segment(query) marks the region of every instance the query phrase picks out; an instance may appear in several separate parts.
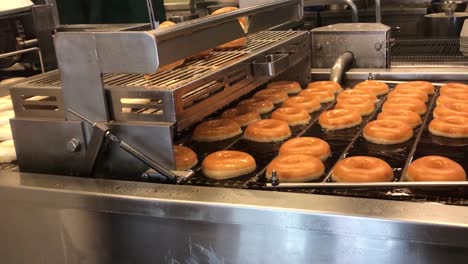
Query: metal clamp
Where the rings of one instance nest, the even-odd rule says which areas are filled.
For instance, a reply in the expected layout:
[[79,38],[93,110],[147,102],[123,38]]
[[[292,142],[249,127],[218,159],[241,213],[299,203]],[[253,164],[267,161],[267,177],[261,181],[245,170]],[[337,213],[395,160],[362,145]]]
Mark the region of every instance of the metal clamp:
[[290,67],[289,58],[289,54],[270,54],[272,55],[267,55],[253,63],[253,70],[255,76],[270,76],[268,77],[274,76],[281,72],[285,70]]

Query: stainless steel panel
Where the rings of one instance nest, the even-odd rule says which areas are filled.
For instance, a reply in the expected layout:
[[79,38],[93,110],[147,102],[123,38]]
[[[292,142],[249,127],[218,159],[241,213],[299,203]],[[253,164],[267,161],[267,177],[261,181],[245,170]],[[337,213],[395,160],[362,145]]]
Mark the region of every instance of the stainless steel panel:
[[396,202],[301,194],[177,186],[76,178],[2,172],[0,179],[0,206],[5,214],[0,220],[0,253],[5,263],[230,263],[436,263],[442,262],[465,263],[467,257],[468,213],[467,208],[429,204]]

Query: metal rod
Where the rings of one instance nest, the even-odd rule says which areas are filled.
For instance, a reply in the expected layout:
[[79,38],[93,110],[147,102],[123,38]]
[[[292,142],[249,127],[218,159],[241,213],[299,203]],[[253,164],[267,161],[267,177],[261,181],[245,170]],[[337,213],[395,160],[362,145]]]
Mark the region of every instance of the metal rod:
[[[399,81],[383,80],[379,80],[377,81],[383,82],[389,84],[396,84],[407,83],[407,81]],[[443,86],[447,84],[445,83],[431,83],[432,85],[440,87],[441,86]]]
[[351,8],[352,14],[352,21],[353,23],[357,23],[358,21],[358,10],[356,5],[355,4],[352,0],[343,0],[343,2]]
[[328,182],[324,183],[322,182],[300,183],[282,183],[276,186],[271,183],[267,183],[266,186],[268,188],[286,188],[290,189],[297,188],[354,188],[377,187],[442,187],[468,186],[468,181],[463,182],[459,181],[460,182],[383,182],[361,183],[350,183]]
[[375,9],[376,23],[381,23],[382,18],[381,17],[381,0],[375,0]]
[[337,83],[341,83],[343,75],[349,68],[352,64],[354,59],[354,54],[351,52],[347,51],[339,56],[336,60],[332,68],[331,69],[330,76],[330,80],[335,82]]
[[10,57],[17,55],[23,54],[31,52],[37,52],[39,57],[40,65],[42,73],[46,72],[45,71],[42,55],[40,49],[37,47],[31,47],[33,48],[24,49],[16,51],[0,54],[0,59]]
[[151,27],[153,30],[157,28],[158,26],[158,22],[157,22],[154,14],[154,10],[152,4],[152,0],[146,0],[148,11],[149,18]]
[[94,122],[90,120],[84,116],[75,111],[71,109],[67,109],[69,112],[81,119],[88,123],[92,126],[94,127],[96,126],[96,122]]

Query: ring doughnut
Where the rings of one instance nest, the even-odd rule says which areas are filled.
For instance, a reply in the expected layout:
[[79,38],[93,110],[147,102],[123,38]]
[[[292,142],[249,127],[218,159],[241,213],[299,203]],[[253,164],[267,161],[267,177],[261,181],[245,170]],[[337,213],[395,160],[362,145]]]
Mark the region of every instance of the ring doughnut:
[[320,114],[319,119],[319,123],[322,128],[329,130],[336,130],[349,128],[357,126],[362,123],[362,119],[361,115],[357,111],[349,109],[335,109],[333,110],[326,111]]
[[366,90],[361,90],[347,89],[338,94],[337,101],[344,100],[351,98],[364,98],[369,100],[373,102],[377,101],[377,96],[373,93]]
[[457,116],[468,117],[468,101],[467,103],[457,102],[450,102],[448,103],[440,104],[434,109],[433,114],[435,118],[442,116]]
[[388,85],[385,83],[380,81],[370,80],[366,80],[355,85],[353,89],[369,91],[373,93],[377,96],[380,96],[385,94],[388,93],[389,89]]
[[437,98],[436,103],[438,105],[446,103],[455,102],[459,102],[464,103],[468,102],[468,93],[462,93],[453,92],[449,93],[445,93],[444,95],[441,95]]
[[277,81],[275,82],[269,83],[267,86],[267,88],[271,88],[281,90],[286,92],[289,94],[295,94],[301,91],[302,89],[299,83],[294,81]]
[[[247,41],[245,37],[242,37],[221,45],[215,48],[221,49],[225,49],[241,47],[241,46],[245,45],[246,41]],[[236,7],[223,7],[211,13],[211,15],[218,15],[238,10],[238,8]],[[245,17],[240,17],[239,16],[238,21],[241,27],[244,31],[247,25],[247,21]]]
[[274,109],[274,106],[272,102],[268,100],[264,100],[252,98],[251,99],[247,99],[242,101],[238,103],[237,107],[252,109],[256,109],[259,114],[264,114],[270,112]]
[[387,99],[382,108],[384,112],[385,111],[389,111],[397,109],[404,110],[408,110],[413,111],[421,115],[422,115],[427,112],[427,107],[425,103],[417,99],[413,98],[393,98],[391,99]]
[[238,135],[242,134],[242,130],[238,123],[232,120],[228,119],[218,119],[214,120],[211,120],[203,122],[196,127],[193,134],[193,140],[201,142],[208,142],[219,141],[237,136]]
[[468,85],[460,83],[447,83],[440,88],[440,94],[443,95],[447,93],[453,93],[451,92],[462,93],[468,93]]
[[281,120],[269,119],[264,119],[266,120],[261,120],[253,123],[248,126],[245,131],[244,135],[245,139],[256,142],[274,142],[283,140],[291,136],[291,131],[289,126],[287,122]]
[[396,98],[414,98],[419,100],[425,103],[428,101],[428,96],[426,92],[419,90],[403,89],[399,89],[401,90],[395,90],[389,93],[388,97],[389,99]]
[[275,158],[271,161],[267,167],[266,172],[266,178],[271,180],[272,176],[272,172],[275,171],[280,182],[305,182],[319,179],[323,175],[325,168],[321,160],[315,157],[306,155],[297,155],[292,154],[288,155],[281,155]]
[[268,100],[272,102],[274,104],[282,103],[284,101],[288,98],[288,96],[287,92],[281,90],[270,88],[265,89],[261,90],[254,94],[253,98],[259,100]]
[[338,93],[342,91],[342,89],[341,85],[336,82],[332,81],[314,81],[316,82],[309,83],[307,87],[307,89],[315,89],[313,88],[329,90],[331,89],[334,93]]
[[445,157],[439,156],[426,156],[416,160],[412,162],[408,168],[405,176],[408,181],[466,181],[466,174],[462,166],[456,162],[452,160]]
[[296,107],[304,109],[308,112],[311,113],[316,111],[320,109],[321,107],[320,101],[316,99],[310,98],[312,97],[299,96],[295,96],[289,98],[283,102],[282,106],[285,107]]
[[382,112],[378,115],[377,120],[394,120],[403,122],[414,128],[422,124],[422,120],[420,115],[417,113],[412,111],[406,110],[400,110],[396,109],[394,110],[389,110]]
[[180,145],[174,145],[173,148],[175,162],[176,170],[188,170],[195,166],[198,162],[197,155],[190,148]]
[[364,128],[363,135],[366,140],[373,143],[378,144],[398,144],[407,141],[413,137],[413,132],[412,127],[405,123],[400,121],[392,120],[375,120],[368,123]]
[[413,81],[409,82],[401,83],[395,86],[394,90],[402,89],[402,90],[406,89],[415,90],[421,90],[427,93],[428,94],[433,94],[435,93],[435,89],[433,84],[429,82],[423,81]]
[[309,113],[304,109],[295,107],[281,107],[273,112],[271,118],[271,119],[280,120],[286,121],[290,126],[304,125],[309,123],[311,118],[310,117]]
[[246,107],[242,108],[238,107],[234,108],[232,108],[225,111],[222,115],[222,117],[236,121],[241,127],[244,127],[250,124],[261,119],[259,113],[254,109],[253,109]]
[[279,150],[279,155],[284,155],[297,154],[313,156],[323,161],[327,159],[330,156],[331,152],[329,144],[325,141],[321,139],[313,137],[298,137],[289,140],[282,144]]
[[334,101],[335,99],[334,92],[331,90],[323,90],[309,89],[305,89],[307,90],[302,90],[299,94],[299,96],[302,96],[311,98],[319,100],[321,103],[325,103]]
[[256,168],[256,163],[254,158],[250,155],[246,153],[238,151],[226,150],[218,151],[206,156],[202,163],[202,171],[206,177],[219,180],[233,178],[241,176],[253,172]]
[[431,134],[438,136],[446,137],[451,138],[468,138],[468,118],[459,116],[441,116],[432,120],[429,124],[429,130]]
[[339,100],[334,109],[349,109],[357,111],[363,116],[371,114],[375,109],[375,106],[374,101],[371,101],[367,99],[361,97],[357,97],[355,98],[351,98]]
[[389,164],[383,160],[378,158],[366,156],[353,156],[341,160],[337,162],[333,168],[331,176],[334,182],[388,182],[393,180],[394,176],[393,171]]

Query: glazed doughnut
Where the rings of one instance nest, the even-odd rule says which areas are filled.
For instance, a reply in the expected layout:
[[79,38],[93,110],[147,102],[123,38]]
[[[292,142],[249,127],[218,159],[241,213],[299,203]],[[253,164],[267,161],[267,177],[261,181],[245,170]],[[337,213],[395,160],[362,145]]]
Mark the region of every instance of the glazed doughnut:
[[218,119],[206,121],[198,125],[195,129],[193,135],[193,140],[203,142],[208,142],[219,141],[237,136],[238,135],[242,134],[242,130],[238,123],[232,120],[228,119]]
[[349,109],[354,110],[358,112],[363,116],[371,114],[375,109],[375,106],[374,101],[371,101],[365,98],[359,97],[355,97],[357,98],[351,98],[339,100],[334,109]]
[[[157,71],[170,71],[182,65],[185,61],[185,59],[181,59],[174,62],[168,64],[161,67],[159,67]],[[177,24],[171,21],[165,21],[160,24],[158,29],[163,28],[174,26]]]
[[0,141],[3,141],[12,139],[12,133],[11,129],[10,124],[6,124],[8,125],[1,125],[0,128]]
[[302,91],[299,93],[299,96],[302,96],[311,98],[319,100],[321,103],[325,103],[330,102],[335,100],[335,96],[333,91],[331,90],[323,90],[311,89],[307,89]]
[[277,81],[275,82],[269,83],[267,86],[267,88],[271,88],[281,90],[286,92],[289,94],[295,94],[301,91],[302,89],[299,83],[294,81]]
[[241,176],[253,172],[256,168],[256,163],[254,158],[250,155],[246,153],[238,151],[226,150],[215,152],[209,155],[203,160],[202,165],[202,171],[206,177],[219,180],[233,178]]
[[241,108],[255,109],[259,114],[264,114],[270,112],[274,109],[274,106],[272,102],[268,100],[266,100],[251,98],[252,99],[247,99],[240,102],[239,102],[237,106]]
[[371,92],[378,96],[386,94],[389,90],[389,88],[387,84],[383,82],[371,80],[366,80],[355,85],[353,89],[359,90],[363,90]]
[[407,141],[413,137],[413,131],[411,126],[403,122],[394,120],[376,120],[370,122],[365,126],[363,131],[363,135],[366,140],[376,144],[398,144]]
[[[219,49],[224,49],[235,48],[240,47],[246,44],[246,37],[242,37],[224,44],[217,47]],[[238,10],[238,8],[236,7],[223,7],[211,13],[211,15],[217,15],[221,14]],[[247,22],[245,17],[238,18],[241,27],[244,31],[246,30]]]
[[316,111],[320,109],[321,107],[320,101],[316,99],[310,98],[312,97],[299,96],[295,96],[287,99],[283,102],[282,106],[285,107],[296,107],[304,109],[308,112],[311,113]]
[[387,99],[382,108],[384,112],[385,111],[389,111],[398,109],[403,110],[408,110],[413,111],[421,115],[422,115],[427,112],[427,107],[425,103],[417,99],[413,98],[393,98],[391,99]]
[[467,103],[457,102],[450,102],[448,103],[440,104],[434,109],[433,114],[435,118],[442,116],[457,116],[468,117],[468,101]]
[[408,168],[405,176],[408,181],[466,181],[466,174],[462,166],[456,162],[452,160],[445,157],[439,156],[426,156],[416,160],[412,162]]
[[347,89],[338,94],[337,101],[344,100],[351,98],[364,98],[369,100],[373,102],[377,101],[377,96],[373,93],[366,90],[361,90]]
[[8,140],[0,143],[0,163],[8,163],[16,160],[17,159],[15,147],[14,142],[13,140]]
[[453,93],[451,92],[462,93],[468,93],[468,85],[460,83],[448,83],[446,84],[440,88],[440,94],[443,95],[447,93]]
[[266,120],[261,120],[253,123],[248,126],[245,131],[244,135],[245,139],[252,141],[259,142],[274,142],[283,140],[291,136],[291,131],[287,122],[281,120],[269,119],[264,119]]
[[429,130],[431,134],[438,136],[446,137],[451,138],[468,138],[468,118],[459,116],[441,116],[432,120],[429,124]]
[[428,101],[428,96],[426,92],[420,90],[402,89],[398,89],[400,90],[395,90],[389,93],[388,97],[389,99],[396,98],[414,98],[419,100],[425,103]]
[[393,110],[389,110],[382,112],[378,115],[377,120],[394,120],[403,122],[414,128],[422,124],[422,120],[420,115],[418,113],[408,110],[400,110],[397,109]]
[[331,90],[335,93],[338,93],[342,91],[342,89],[341,85],[333,81],[317,81],[308,84],[307,89],[312,89],[316,88],[320,89]]
[[331,152],[329,144],[325,141],[318,138],[312,137],[298,137],[289,140],[282,144],[279,150],[279,155],[284,155],[297,154],[313,156],[323,161],[327,159],[330,156]]
[[261,119],[259,114],[256,109],[251,108],[247,107],[235,107],[237,108],[232,108],[225,111],[222,115],[222,117],[236,121],[241,127],[244,127],[252,123]]
[[349,109],[333,109],[335,110],[324,111],[319,117],[319,123],[322,128],[330,130],[336,130],[354,127],[362,123],[362,119],[361,115],[357,111]]
[[173,148],[175,162],[176,170],[188,170],[195,166],[198,162],[197,155],[190,148],[180,145],[174,145]]
[[311,118],[310,117],[309,113],[304,109],[296,107],[281,107],[273,112],[271,118],[272,119],[281,120],[285,121],[291,126],[304,125],[309,123]]
[[455,102],[467,103],[468,101],[468,93],[460,93],[452,92],[450,93],[445,93],[444,95],[440,95],[437,99],[436,104],[438,105],[446,103]]
[[331,177],[334,182],[388,182],[393,180],[394,178],[393,170],[389,164],[383,160],[378,158],[366,156],[356,156],[343,159],[337,162],[333,168],[332,172]]
[[401,83],[395,86],[394,90],[404,89],[417,90],[421,90],[427,93],[428,94],[433,94],[435,93],[435,89],[432,83],[424,81],[413,81],[409,82]]
[[272,102],[274,104],[282,103],[284,101],[288,98],[288,96],[287,92],[281,90],[270,88],[266,89],[261,90],[254,94],[253,98],[259,100],[268,100]]
[[266,172],[266,178],[271,180],[272,176],[272,171],[276,171],[276,174],[280,182],[305,182],[319,179],[324,174],[325,168],[321,160],[315,157],[306,155],[300,155],[290,154],[288,155],[281,155],[275,158],[271,161],[267,167]]

